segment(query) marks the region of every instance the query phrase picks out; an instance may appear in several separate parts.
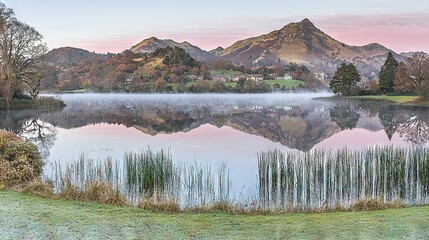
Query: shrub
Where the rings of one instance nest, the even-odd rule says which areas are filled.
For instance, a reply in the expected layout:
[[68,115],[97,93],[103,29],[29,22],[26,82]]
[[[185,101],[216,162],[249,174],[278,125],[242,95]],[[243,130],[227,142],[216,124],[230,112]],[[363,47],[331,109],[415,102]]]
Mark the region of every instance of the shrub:
[[0,181],[7,186],[29,182],[40,176],[43,170],[43,161],[41,158],[37,148],[34,144],[27,142],[12,133],[0,131]]

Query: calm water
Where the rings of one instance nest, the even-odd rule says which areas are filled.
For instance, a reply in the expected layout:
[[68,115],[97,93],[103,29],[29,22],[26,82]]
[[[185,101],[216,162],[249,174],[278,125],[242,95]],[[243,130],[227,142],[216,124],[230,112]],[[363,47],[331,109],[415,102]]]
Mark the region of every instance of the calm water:
[[140,152],[149,148],[153,150],[166,149],[170,150],[174,163],[193,162],[208,164],[214,168],[220,167],[224,162],[228,167],[234,191],[254,191],[258,183],[257,176],[258,172],[257,153],[270,150],[305,152],[315,149],[338,149],[346,147],[353,149],[362,149],[371,145],[418,146],[428,146],[429,134],[429,116],[427,108],[399,106],[383,103],[374,103],[355,101],[331,101],[312,98],[327,96],[329,94],[272,94],[250,95],[170,95],[164,94],[142,95],[120,94],[74,94],[58,96],[68,105],[61,111],[33,110],[0,112],[0,123],[2,128],[13,131],[37,144],[47,162],[44,173],[49,177],[52,173],[53,163],[58,162],[65,164],[74,162],[84,154],[85,158],[97,160],[109,157],[121,161],[126,151]]

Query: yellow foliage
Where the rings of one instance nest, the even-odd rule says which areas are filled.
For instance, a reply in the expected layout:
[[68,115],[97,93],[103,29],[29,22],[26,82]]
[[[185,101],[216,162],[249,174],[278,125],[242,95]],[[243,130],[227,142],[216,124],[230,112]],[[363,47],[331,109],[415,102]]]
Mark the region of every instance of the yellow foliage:
[[10,132],[0,131],[0,182],[7,186],[28,182],[36,178],[41,174],[43,166],[43,162],[38,151],[36,146],[20,138],[16,135]]

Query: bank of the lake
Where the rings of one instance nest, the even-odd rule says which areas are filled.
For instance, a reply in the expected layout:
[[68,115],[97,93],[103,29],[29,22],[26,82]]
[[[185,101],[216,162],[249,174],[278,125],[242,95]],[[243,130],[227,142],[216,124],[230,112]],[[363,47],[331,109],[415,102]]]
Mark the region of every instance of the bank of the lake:
[[337,213],[305,214],[259,215],[258,216],[234,215],[221,212],[201,213],[160,214],[128,207],[116,207],[112,206],[61,200],[45,199],[17,192],[3,191],[0,195],[0,231],[4,239],[95,239],[117,239],[122,238],[151,239],[156,238],[169,239],[173,238],[224,239],[280,239],[289,238],[320,239],[324,238],[345,239],[363,238],[368,239],[429,239],[429,207],[415,207],[368,212],[343,212]]
[[9,106],[7,106],[5,99],[1,98],[0,99],[0,110],[15,110],[36,109],[59,109],[65,106],[64,102],[62,100],[52,97],[39,97],[34,103],[33,100],[24,98],[25,99],[13,99],[9,102]]
[[421,101],[419,96],[397,95],[399,96],[379,95],[366,95],[364,96],[356,96],[346,97],[344,98],[351,99],[369,100],[382,101],[387,101],[399,104],[413,104],[413,103],[417,104],[421,103],[425,103]]
[[424,106],[428,106],[429,102],[421,99],[419,96],[411,95],[400,95],[396,96],[382,95],[365,95],[361,96],[335,96],[325,97],[315,98],[318,99],[339,100],[349,100],[347,99],[356,100],[368,101],[381,102],[387,102],[402,105]]

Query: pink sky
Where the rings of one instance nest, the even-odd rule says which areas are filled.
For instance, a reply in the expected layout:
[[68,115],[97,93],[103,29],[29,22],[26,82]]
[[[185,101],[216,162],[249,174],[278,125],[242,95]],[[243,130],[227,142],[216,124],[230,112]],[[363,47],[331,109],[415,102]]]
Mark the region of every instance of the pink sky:
[[[418,51],[424,51],[429,52],[429,13],[423,14],[393,14],[360,16],[347,15],[343,15],[316,17],[310,19],[318,28],[334,38],[349,45],[355,45],[359,46],[377,42],[397,52]],[[253,23],[242,19],[232,23],[225,22],[216,26],[208,27],[198,26],[198,23],[184,30],[176,31],[168,31],[164,29],[149,34],[145,36],[130,34],[119,34],[106,39],[98,39],[88,40],[84,42],[76,42],[75,46],[100,52],[119,52],[136,44],[146,38],[153,36],[163,39],[172,39],[179,42],[187,41],[206,50],[210,50],[220,46],[227,47],[239,40],[250,37],[257,36],[279,29],[290,22],[300,21],[302,19],[286,18],[272,18]]]
[[69,1],[47,0],[40,1],[28,0],[4,0],[4,3],[15,11],[17,18],[33,26],[44,36],[50,49],[66,46],[78,47],[97,52],[121,52],[147,38],[154,36],[162,39],[169,38],[179,42],[187,41],[206,50],[210,50],[219,46],[227,47],[239,40],[264,34],[281,28],[288,23],[300,21],[304,18],[308,18],[321,30],[340,41],[350,45],[362,45],[377,42],[397,52],[410,51],[429,51],[429,0],[365,0],[355,1],[333,0],[320,1],[308,0],[293,1],[289,0],[254,0],[240,1],[230,0],[202,1],[186,0],[182,1],[166,0],[160,2],[133,0],[122,1],[112,0],[77,0]]

